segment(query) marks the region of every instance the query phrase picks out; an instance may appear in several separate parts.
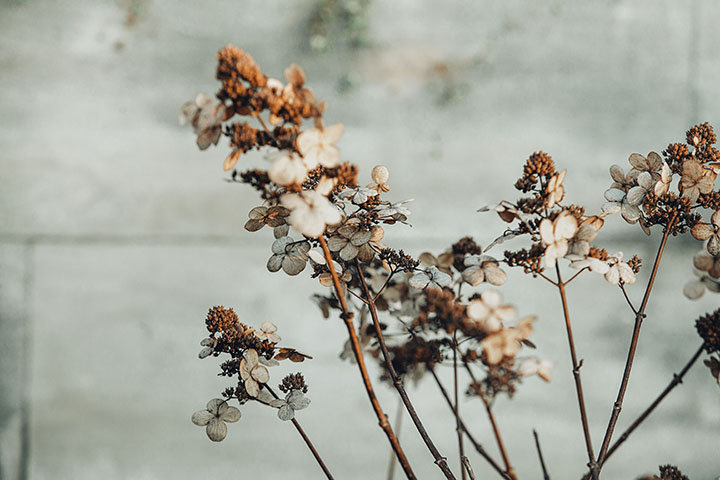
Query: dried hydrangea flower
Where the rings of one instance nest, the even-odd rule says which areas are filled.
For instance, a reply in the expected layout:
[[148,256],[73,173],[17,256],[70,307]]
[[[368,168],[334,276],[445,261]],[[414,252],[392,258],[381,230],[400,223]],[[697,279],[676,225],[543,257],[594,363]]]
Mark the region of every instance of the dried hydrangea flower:
[[513,358],[522,346],[522,341],[527,339],[532,332],[532,324],[537,317],[529,316],[520,320],[515,327],[504,328],[489,335],[481,341],[481,345],[486,356],[486,362],[490,365],[496,365],[501,362],[504,358],[508,357]]
[[482,293],[479,298],[472,300],[467,307],[467,313],[469,318],[480,324],[483,329],[487,332],[496,332],[503,328],[503,322],[514,320],[517,316],[517,312],[514,306],[510,305],[502,305],[502,296],[500,292],[491,288]]
[[293,276],[298,274],[304,270],[307,260],[307,253],[311,246],[306,241],[297,242],[287,235],[279,238],[273,243],[272,248],[273,254],[268,261],[267,266],[268,270],[275,273],[281,269],[287,274]]
[[316,128],[312,128],[304,131],[298,136],[296,142],[298,149],[302,155],[305,163],[309,169],[315,168],[319,165],[329,168],[337,166],[339,159],[339,151],[337,147],[333,145],[342,136],[343,130],[343,124],[339,123],[321,130]]
[[562,183],[566,175],[566,169],[559,173],[552,176],[548,182],[545,192],[547,196],[547,207],[552,208],[555,204],[561,202],[564,196],[565,192]]
[[656,183],[660,178],[660,174],[658,173],[662,167],[663,161],[660,155],[655,152],[650,152],[647,157],[648,158],[636,153],[630,154],[629,161],[632,166],[632,168],[628,175],[633,180],[638,178],[644,172],[649,173]]
[[553,363],[547,360],[540,360],[536,358],[525,358],[519,363],[518,372],[521,376],[529,376],[536,375],[538,376],[547,382],[550,382],[552,378]]
[[410,210],[406,207],[404,205],[412,201],[412,199],[388,204],[383,204],[382,208],[378,209],[376,212],[380,220],[386,221],[389,219],[394,221],[405,222],[410,214]]
[[261,323],[260,328],[261,332],[256,331],[254,332],[256,337],[262,340],[266,340],[272,343],[278,343],[281,341],[281,337],[275,333],[277,330],[277,326],[270,322],[266,321]]
[[452,276],[451,267],[454,261],[454,257],[452,251],[448,251],[441,254],[436,257],[432,254],[428,252],[421,253],[418,259],[421,264],[430,267],[435,267],[442,272]]
[[492,257],[484,255],[470,255],[464,258],[464,264],[467,268],[462,273],[463,280],[473,286],[478,286],[484,281],[496,286],[503,285],[507,279],[507,274],[500,268],[497,260]]
[[252,233],[261,229],[266,225],[273,228],[281,227],[286,225],[286,217],[289,217],[290,211],[286,208],[279,205],[273,206],[262,206],[254,207],[248,214],[249,219],[244,226],[244,228]]
[[280,186],[299,185],[303,183],[307,177],[308,168],[302,158],[301,158],[293,152],[281,150],[267,157],[272,163],[268,171],[268,176],[271,181]]
[[245,354],[245,357],[241,360],[239,368],[241,377],[244,382],[246,391],[250,396],[255,397],[259,394],[260,388],[259,384],[263,384],[269,382],[269,374],[268,369],[258,363],[258,356],[257,351],[253,349],[249,349]]
[[706,247],[709,254],[713,256],[720,256],[720,210],[714,212],[711,218],[711,224],[703,222],[699,222],[692,227],[691,232],[692,236],[698,240],[704,241],[709,240]]
[[352,188],[347,188],[339,193],[338,197],[344,200],[347,200],[351,202],[356,205],[361,205],[367,202],[370,197],[376,196],[379,194],[378,190],[370,188],[360,187],[356,187]]
[[333,225],[339,223],[342,218],[340,210],[331,204],[325,196],[318,192],[313,190],[296,193],[291,193],[282,195],[280,200],[282,205],[289,209],[291,212],[287,220],[289,224],[299,232],[308,237],[316,238],[322,235],[327,225]]
[[192,416],[192,421],[196,426],[206,426],[206,433],[210,440],[217,442],[223,441],[227,434],[227,428],[226,423],[233,423],[238,421],[241,417],[241,412],[236,408],[228,405],[226,401],[216,398],[209,401],[205,410],[195,412]]
[[305,397],[302,391],[298,390],[293,390],[286,395],[285,399],[275,399],[270,402],[270,406],[278,409],[278,416],[281,420],[286,421],[292,420],[295,416],[295,411],[307,408],[311,402],[310,399]]
[[422,290],[423,289],[440,289],[444,287],[448,287],[452,281],[450,275],[440,271],[437,267],[431,266],[426,270],[418,271],[409,278],[408,284],[414,288]]
[[702,272],[706,272],[711,278],[720,279],[720,256],[713,256],[704,251],[701,251],[693,257],[693,263],[695,268]]
[[199,93],[193,101],[186,102],[181,108],[181,112],[179,118],[181,125],[188,123],[192,125],[194,132],[198,135],[197,140],[197,144],[200,150],[205,150],[212,144],[217,144],[221,135],[221,126],[226,114],[226,107],[221,103],[216,103],[207,95],[203,93]]
[[617,189],[626,192],[634,185],[634,177],[629,174],[631,173],[625,174],[623,168],[615,164],[610,167],[610,174],[613,181],[609,188],[612,189]]
[[610,268],[607,263],[597,258],[591,256],[569,255],[565,257],[571,261],[570,266],[571,268],[580,269],[587,268],[592,271],[604,275]]
[[706,194],[712,191],[714,186],[714,182],[717,175],[713,170],[704,168],[697,160],[691,159],[683,162],[682,174],[680,184],[684,196],[690,198],[691,202],[695,202],[700,194]]
[[635,275],[631,267],[626,262],[622,262],[623,254],[622,252],[618,252],[614,257],[609,258],[608,262],[609,268],[605,274],[605,279],[610,283],[616,285],[621,281],[626,284],[631,284],[635,282]]
[[584,257],[587,256],[590,251],[590,243],[597,235],[598,231],[594,224],[586,224],[579,228],[575,234],[568,243],[568,255],[575,255]]
[[539,226],[540,235],[542,240],[546,246],[544,257],[545,265],[550,268],[554,267],[557,259],[564,257],[568,253],[569,241],[574,235],[577,230],[577,221],[574,216],[565,210],[560,213],[554,221],[546,218],[542,220]]
[[477,210],[477,212],[482,212],[495,211],[502,220],[507,223],[511,223],[516,219],[521,219],[521,214],[517,209],[515,205],[510,204],[509,202],[504,201],[500,203],[493,205],[487,205],[482,207]]
[[641,216],[641,211],[637,205],[632,205],[628,200],[626,192],[615,188],[612,188],[605,191],[604,196],[607,201],[602,207],[602,211],[608,214],[612,214],[620,212],[625,221],[631,224],[636,223]]
[[372,232],[361,227],[351,220],[336,230],[338,234],[329,238],[328,243],[329,249],[333,252],[339,252],[340,257],[345,261],[351,261],[357,257],[364,262],[369,262],[375,256],[375,251],[369,244],[372,238]]
[[210,338],[205,338],[199,343],[203,347],[198,354],[199,359],[203,359],[209,356],[214,352],[214,348],[217,343],[216,339]]
[[371,176],[373,183],[369,184],[368,187],[369,188],[376,190],[379,192],[389,192],[390,188],[387,182],[389,179],[389,172],[386,167],[381,165],[377,165],[372,169]]

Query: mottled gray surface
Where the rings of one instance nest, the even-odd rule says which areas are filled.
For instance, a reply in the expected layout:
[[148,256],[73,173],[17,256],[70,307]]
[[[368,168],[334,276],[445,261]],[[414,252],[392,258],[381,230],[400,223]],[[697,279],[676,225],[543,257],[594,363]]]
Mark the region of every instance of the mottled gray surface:
[[[318,469],[293,429],[269,412],[249,405],[223,444],[211,444],[188,417],[224,387],[213,360],[196,360],[205,309],[214,304],[234,305],[248,322],[275,321],[285,341],[316,357],[302,366],[311,387],[312,406],[299,416],[338,479],[384,478],[388,453],[353,367],[336,359],[344,338],[339,320],[321,321],[306,299],[321,288],[314,281],[269,274],[264,267],[271,239],[267,230],[253,235],[241,230],[247,211],[258,203],[250,189],[226,184],[220,167],[226,148],[198,153],[190,132],[177,126],[178,106],[199,91],[214,92],[214,53],[230,42],[247,49],[268,74],[279,76],[287,63],[300,62],[319,96],[329,101],[328,120],[345,122],[342,155],[367,171],[378,162],[390,166],[393,200],[413,199],[412,227],[388,228],[386,243],[417,253],[428,248],[436,252],[467,232],[485,244],[503,228],[498,220],[473,213],[478,206],[515,194],[511,186],[528,154],[542,148],[569,170],[566,182],[570,198],[596,211],[608,182],[607,166],[681,139],[688,125],[699,120],[719,124],[718,6],[713,0],[573,2],[378,1],[369,9],[369,48],[314,53],[307,48],[306,26],[314,1],[246,1],[5,1],[0,3],[0,163],[0,478],[15,480],[29,467],[29,479],[138,479],[242,477],[318,478]],[[497,402],[498,419],[520,478],[540,477],[530,429],[538,428],[554,480],[579,478],[585,459],[558,297],[549,287],[513,272],[503,294],[524,313],[538,313],[538,353],[557,363],[551,385],[529,379],[513,402]],[[720,391],[699,367],[606,466],[606,478],[632,478],[665,462],[678,463],[693,480],[720,475]],[[643,334],[620,428],[647,405],[691,355],[699,342],[691,326],[694,317],[717,306],[717,295],[692,304],[680,295],[697,242],[673,239]],[[594,441],[598,449],[620,378],[632,319],[618,294],[600,278],[588,278],[569,287]],[[411,392],[434,440],[456,467],[454,429],[444,403],[428,382]],[[613,218],[604,231],[608,249],[639,253],[649,263],[657,243]],[[421,479],[441,477],[406,418],[401,437]],[[491,453],[496,451],[481,405],[468,400],[461,405],[467,420]],[[392,391],[380,386],[378,394],[392,417],[397,404]],[[479,478],[492,478],[480,457],[470,455]],[[339,94],[338,86],[345,77],[354,79],[354,89]],[[125,25],[128,11],[137,11],[137,23]],[[262,157],[256,153],[246,163],[262,165]],[[630,295],[638,299],[643,287],[636,285]]]

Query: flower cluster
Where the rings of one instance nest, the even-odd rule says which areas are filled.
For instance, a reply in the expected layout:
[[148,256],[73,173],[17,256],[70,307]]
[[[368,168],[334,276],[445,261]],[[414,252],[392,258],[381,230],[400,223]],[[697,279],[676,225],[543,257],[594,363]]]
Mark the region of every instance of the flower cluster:
[[[528,158],[524,166],[523,175],[515,184],[516,189],[527,195],[520,198],[514,203],[506,201],[480,208],[480,212],[495,211],[502,220],[512,225],[487,248],[524,235],[529,237],[532,243],[531,247],[505,251],[503,261],[510,266],[520,266],[528,274],[541,275],[547,269],[554,269],[561,259],[567,259],[571,267],[581,271],[586,269],[603,275],[607,281],[613,284],[633,284],[640,264],[640,259],[634,256],[627,262],[623,261],[622,251],[612,255],[592,244],[604,224],[606,215],[625,210],[626,214],[634,213],[629,204],[623,207],[621,202],[613,206],[606,206],[603,212],[597,215],[587,215],[583,207],[574,205],[564,205],[565,191],[563,184],[567,170],[557,171],[553,159],[544,152],[536,152]],[[650,160],[640,156],[633,156],[633,161],[637,168],[626,175],[620,167],[614,166],[611,170],[614,179],[613,190],[631,189],[639,176],[645,181],[654,167],[655,155]]]
[[252,328],[240,322],[238,316],[233,309],[215,305],[209,310],[205,322],[209,335],[200,342],[202,348],[198,356],[202,359],[212,356],[217,357],[223,354],[228,354],[230,358],[221,364],[221,376],[236,377],[237,383],[223,391],[224,399],[211,399],[206,408],[192,415],[192,422],[199,426],[205,426],[208,437],[213,441],[222,441],[227,435],[227,423],[237,422],[241,416],[240,410],[227,404],[232,399],[237,399],[240,405],[252,400],[279,410],[279,417],[284,420],[294,419],[294,411],[305,408],[310,401],[302,396],[308,391],[302,374],[286,376],[279,388],[284,392],[293,393],[292,399],[287,399],[281,404],[269,387],[270,375],[268,368],[278,365],[278,361],[288,357],[287,352],[295,349],[276,347],[281,339],[274,324],[268,321],[262,322],[259,329]]

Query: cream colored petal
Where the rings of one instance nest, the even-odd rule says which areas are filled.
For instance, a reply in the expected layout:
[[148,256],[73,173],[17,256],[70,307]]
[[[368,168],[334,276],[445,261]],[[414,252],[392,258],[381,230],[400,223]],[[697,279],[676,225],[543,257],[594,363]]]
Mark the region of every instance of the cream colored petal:
[[250,378],[249,378],[245,380],[245,388],[248,394],[252,397],[256,397],[259,393],[260,389],[258,384],[254,379]]
[[541,238],[545,244],[549,245],[554,243],[554,231],[552,222],[546,218],[541,221],[539,226],[539,230]]
[[246,351],[245,358],[247,365],[248,371],[251,371],[254,367],[258,365],[258,354],[256,350],[254,349],[250,349]]
[[606,280],[610,283],[616,285],[619,283],[620,277],[620,273],[617,267],[618,266],[613,266],[604,275]]
[[627,263],[620,262],[617,266],[620,277],[626,284],[633,284],[635,281],[635,277],[634,273]]
[[487,306],[492,309],[500,306],[502,300],[502,296],[500,292],[494,289],[490,289],[485,291],[481,294],[481,298],[483,302]]
[[472,300],[467,307],[467,313],[469,317],[476,321],[485,319],[489,316],[490,311],[486,304],[481,300]]
[[625,197],[625,192],[618,189],[612,188],[605,191],[604,194],[605,199],[610,202],[621,202]]
[[720,238],[716,235],[712,235],[710,238],[706,247],[708,252],[713,256],[716,257],[720,256]]
[[[342,123],[338,123],[326,128],[322,133],[323,141],[330,143],[334,143],[338,141],[341,137],[344,131],[344,127]],[[385,183],[384,181],[380,183]]]
[[575,217],[569,214],[561,214],[555,221],[554,230],[553,235],[556,240],[561,239],[568,239],[572,238],[577,230],[577,221]]
[[693,263],[696,268],[703,271],[709,271],[713,267],[714,261],[713,257],[704,251],[697,254],[693,257]]
[[312,149],[316,148],[320,144],[321,140],[321,134],[320,130],[315,128],[310,129],[306,130],[299,134],[296,140],[297,147],[301,154],[305,157],[308,152]]
[[[332,145],[326,145],[321,148],[317,150],[317,163],[323,166],[328,168],[332,168],[338,165],[339,161],[339,152],[338,148]],[[367,196],[364,201],[359,199],[356,203],[363,203],[367,200]]]
[[506,282],[507,278],[507,274],[503,270],[495,266],[491,266],[484,269],[485,275],[486,280],[491,284],[497,286],[501,286]]
[[646,193],[647,193],[646,189],[641,186],[637,186],[630,189],[627,195],[627,203],[633,206],[637,206],[641,205],[644,201]]
[[517,317],[517,312],[514,306],[508,305],[503,306],[499,307],[495,310],[496,315],[502,320],[506,322],[513,320]]
[[262,366],[263,365],[258,365],[251,371],[253,379],[260,383],[267,383],[269,380],[269,373],[266,367]]
[[485,275],[483,270],[477,266],[466,268],[462,273],[462,277],[464,281],[473,286],[477,286],[481,284],[485,279]]

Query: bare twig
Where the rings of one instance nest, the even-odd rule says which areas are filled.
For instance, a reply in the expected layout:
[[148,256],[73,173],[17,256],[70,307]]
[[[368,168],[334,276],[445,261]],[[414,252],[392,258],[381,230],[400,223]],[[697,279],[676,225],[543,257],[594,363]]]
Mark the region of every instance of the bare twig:
[[[650,415],[670,392],[681,383],[683,378],[690,369],[702,354],[704,348],[704,344],[702,344],[678,374],[674,374],[671,381],[659,395],[623,433],[613,444],[609,449],[605,457],[606,462],[611,456],[628,438]],[[590,471],[585,475],[584,480],[590,478]]]
[[332,261],[332,257],[324,237],[320,236],[319,241],[324,253],[327,264],[332,277],[333,282],[339,302],[343,311],[342,317],[346,325],[350,339],[352,349],[358,365],[369,400],[378,419],[379,425],[385,433],[408,479],[412,480],[416,479],[415,475],[403,450],[388,420],[387,416],[382,409],[376,396],[365,363],[364,358],[357,334],[352,321],[352,313],[349,311],[337,273],[334,269]]
[[674,226],[677,213],[675,213],[668,223],[663,234],[662,240],[658,249],[648,283],[640,306],[635,315],[635,322],[622,380],[618,393],[605,434],[604,439],[595,466],[591,468],[594,478],[598,478],[602,465],[605,460],[614,429],[621,410],[631,371],[638,342],[641,327],[645,316],[645,312],[668,238]]
[[447,391],[437,375],[437,374],[432,366],[428,365],[427,367],[437,384],[448,406],[453,412],[459,420],[460,426],[468,439],[473,445],[478,454],[482,456],[500,476],[506,480],[512,480],[511,477],[504,472],[498,463],[491,457],[480,443],[473,436],[460,417],[454,410],[454,405]]
[[421,437],[434,458],[435,462],[441,470],[447,479],[456,480],[454,475],[448,466],[447,459],[441,455],[426,430],[404,388],[401,380],[392,364],[391,358],[386,346],[376,309],[359,262],[355,261],[364,294],[366,298],[375,329],[376,336],[383,355],[385,366],[387,371],[391,377],[394,385],[404,403],[406,409]]
[[[398,403],[396,411],[396,416],[394,425],[394,429],[398,438],[400,437],[400,433],[403,415],[403,407],[401,399],[398,396]],[[397,462],[394,452],[391,451],[388,467],[388,471],[387,480],[394,480],[395,469]]]
[[[484,405],[490,422],[492,427],[495,438],[506,468],[505,471],[509,477],[515,480],[516,476],[513,468],[510,462],[497,424],[492,410],[492,406],[487,398],[481,390],[477,391]],[[478,383],[475,377],[467,362],[463,362],[466,370],[474,383]]]
[[468,457],[462,455],[461,459],[462,467],[464,467],[464,471],[466,471],[470,479],[471,480],[476,480],[476,478]]
[[458,439],[458,448],[460,460],[460,465],[462,477],[463,480],[467,480],[466,470],[463,464],[463,458],[465,458],[462,429],[460,427],[460,414],[459,399],[457,357],[458,351],[457,336],[456,331],[453,336],[453,366],[454,388],[454,399],[456,423],[456,431]]
[[533,428],[533,434],[537,451],[543,474],[544,480],[551,480],[545,464],[540,444],[539,437],[537,431]]
[[557,286],[560,294],[565,322],[568,341],[573,369],[572,369],[576,390],[577,399],[580,412],[583,431],[589,462],[588,465],[591,469],[595,466],[595,461],[584,399],[580,373],[582,362],[578,362],[574,341],[571,322],[568,309],[566,293],[560,272],[559,265],[556,263]]
[[[322,459],[311,441],[307,435],[302,428],[297,419],[293,418],[292,422],[296,429],[303,439],[306,444],[328,480],[334,480],[332,475],[329,470],[324,463]],[[279,398],[267,383],[264,387],[275,399]]]

